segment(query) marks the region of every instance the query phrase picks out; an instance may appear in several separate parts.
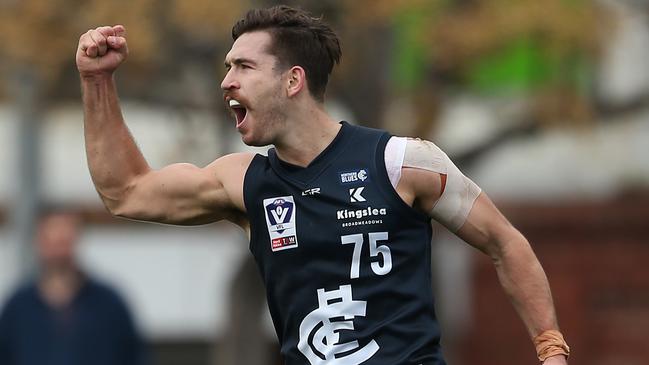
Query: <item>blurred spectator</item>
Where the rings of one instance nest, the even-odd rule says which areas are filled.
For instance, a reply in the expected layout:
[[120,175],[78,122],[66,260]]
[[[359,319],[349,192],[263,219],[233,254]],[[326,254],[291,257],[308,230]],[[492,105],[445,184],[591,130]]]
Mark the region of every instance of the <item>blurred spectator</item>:
[[264,286],[255,262],[252,257],[246,257],[237,272],[230,288],[229,303],[231,308],[228,329],[224,337],[214,365],[236,365],[240,364],[253,365],[265,365],[279,363],[268,358],[279,358],[279,344],[275,343],[275,352],[270,354],[268,337],[263,330],[264,319],[263,315],[267,306]]
[[143,364],[145,359],[143,343],[137,333],[130,313],[124,302],[113,289],[92,279],[80,268],[75,256],[75,247],[80,231],[80,220],[78,216],[68,211],[50,209],[42,212],[36,228],[36,253],[41,267],[35,280],[20,288],[11,296],[0,314],[0,365],[126,365]]

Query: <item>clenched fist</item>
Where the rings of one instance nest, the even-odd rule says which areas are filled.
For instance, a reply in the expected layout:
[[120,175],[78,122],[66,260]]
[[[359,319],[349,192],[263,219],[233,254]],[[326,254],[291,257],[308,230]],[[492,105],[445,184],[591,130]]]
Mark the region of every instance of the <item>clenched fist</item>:
[[104,26],[92,29],[81,35],[76,54],[76,61],[78,70],[82,78],[90,78],[98,76],[110,76],[114,71],[128,56],[128,49],[126,39],[126,29],[121,25]]

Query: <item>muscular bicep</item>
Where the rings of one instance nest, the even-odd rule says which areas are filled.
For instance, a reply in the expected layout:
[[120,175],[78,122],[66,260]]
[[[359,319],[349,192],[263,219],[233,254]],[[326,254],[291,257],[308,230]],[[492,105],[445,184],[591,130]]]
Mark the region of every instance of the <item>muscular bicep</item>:
[[151,170],[135,179],[129,187],[124,200],[115,211],[116,215],[132,219],[170,224],[189,225],[205,224],[223,219],[236,220],[243,210],[242,188],[244,175],[251,158],[245,155],[228,155],[203,168],[184,163],[170,165],[159,170]]
[[497,208],[488,196],[483,192],[478,197],[472,207],[466,220],[456,233],[461,239],[492,257],[498,257],[502,255],[502,250],[506,249],[505,246],[512,242],[519,241],[525,241],[524,237],[518,232]]
[[486,194],[477,188],[475,191],[471,184],[458,184],[454,187],[449,185],[449,179],[443,182],[444,175],[420,169],[403,169],[404,177],[413,181],[420,194],[413,194],[416,196],[413,206],[426,213],[469,244],[493,258],[501,257],[504,250],[507,250],[509,245],[518,242],[526,242],[524,238],[501,213]]

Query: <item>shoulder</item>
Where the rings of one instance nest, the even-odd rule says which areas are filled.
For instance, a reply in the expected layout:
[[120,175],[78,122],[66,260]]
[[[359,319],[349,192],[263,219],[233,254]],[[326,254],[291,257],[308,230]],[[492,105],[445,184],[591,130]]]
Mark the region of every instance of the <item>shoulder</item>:
[[0,313],[2,317],[11,316],[15,311],[30,307],[30,303],[34,303],[38,298],[37,289],[35,283],[28,283],[20,286],[13,291],[8,297],[1,309]]
[[121,294],[111,285],[99,280],[92,278],[87,277],[85,285],[86,286],[85,290],[94,297],[111,302],[115,303],[115,302],[119,303],[123,302]]
[[245,174],[256,154],[250,153],[233,153],[221,157],[215,160],[202,170],[211,178],[216,178],[222,185],[227,187],[232,184],[237,185],[242,183]]
[[[393,185],[405,201],[422,211],[428,211],[441,195],[443,191],[444,177],[447,171],[444,162],[445,153],[432,142],[416,138],[392,136],[386,145],[385,154],[386,169]],[[425,206],[415,206],[415,203],[420,204]]]
[[9,297],[8,302],[20,302],[32,299],[38,296],[38,290],[37,286],[35,282],[29,282],[18,285]]
[[481,190],[473,181],[463,174],[447,155],[435,144],[429,141],[418,139],[408,139],[404,148],[403,167],[402,172],[404,185],[410,188],[418,208],[422,210],[454,232],[458,230],[466,220]]
[[252,153],[240,152],[242,153],[234,153],[225,155],[215,160],[207,166],[206,165],[205,170],[218,174],[230,174],[234,172],[241,172],[245,173],[251,162],[254,158],[256,154]]
[[[245,206],[243,200],[243,187],[246,174],[254,158],[259,155],[252,153],[233,153],[221,157],[214,161],[204,168],[211,178],[218,182],[223,191],[238,212],[245,212]],[[227,218],[236,223],[242,218],[237,215]]]
[[122,294],[113,286],[95,278],[86,278],[85,288],[83,289],[87,295],[91,298],[92,303],[96,304],[95,308],[102,307],[109,313],[120,313],[124,315],[130,316],[129,308]]
[[389,158],[401,161],[399,172],[400,176],[396,189],[400,196],[415,209],[430,216],[451,230],[456,231],[465,221],[472,207],[475,200],[481,192],[480,188],[462,173],[446,154],[437,145],[430,141],[412,138],[393,137],[390,141],[395,147],[391,149],[397,156],[388,157],[388,148],[386,148],[386,168]]
[[406,138],[406,142],[404,158],[404,167],[421,169],[440,174],[446,174],[448,167],[446,163],[445,163],[448,157],[436,144],[430,141],[417,138]]
[[417,138],[392,136],[387,142],[385,150],[386,164],[389,161],[396,161],[401,168],[415,168],[430,171],[436,173],[443,174],[447,172],[445,161],[448,157],[437,145],[430,141]]

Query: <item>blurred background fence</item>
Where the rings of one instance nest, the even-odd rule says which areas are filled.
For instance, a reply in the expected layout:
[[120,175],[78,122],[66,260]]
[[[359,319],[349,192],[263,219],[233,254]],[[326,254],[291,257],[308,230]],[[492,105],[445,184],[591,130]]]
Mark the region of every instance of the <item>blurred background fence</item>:
[[[560,322],[574,353],[571,365],[645,365],[649,359],[649,152],[649,0],[375,0],[339,1],[284,1],[323,16],[340,33],[344,61],[333,74],[326,105],[337,118],[368,126],[385,128],[395,134],[428,138],[443,148],[494,200],[531,241],[547,271],[554,293]],[[187,229],[128,222],[108,217],[95,193],[85,164],[81,106],[74,54],[79,35],[98,24],[125,24],[132,54],[116,75],[127,122],[152,167],[183,161],[204,165],[224,153],[249,149],[242,144],[221,101],[220,79],[224,74],[223,57],[231,45],[230,26],[250,7],[275,5],[275,1],[167,0],[0,0],[0,300],[36,270],[31,243],[37,206],[43,201],[66,205],[83,213],[84,225],[80,255],[84,268],[113,284],[124,294],[153,352],[154,364],[279,364],[275,339],[243,232],[226,224]],[[446,353],[452,364],[493,365],[535,363],[534,352],[522,326],[499,288],[490,262],[439,228],[434,246],[435,289],[445,335]]]

